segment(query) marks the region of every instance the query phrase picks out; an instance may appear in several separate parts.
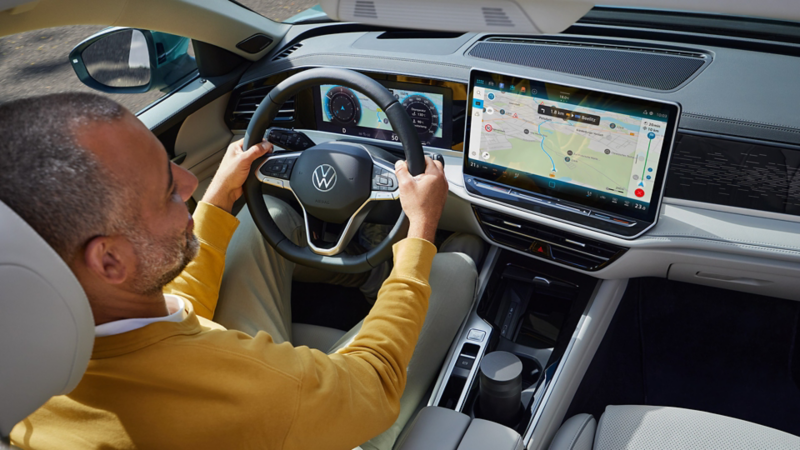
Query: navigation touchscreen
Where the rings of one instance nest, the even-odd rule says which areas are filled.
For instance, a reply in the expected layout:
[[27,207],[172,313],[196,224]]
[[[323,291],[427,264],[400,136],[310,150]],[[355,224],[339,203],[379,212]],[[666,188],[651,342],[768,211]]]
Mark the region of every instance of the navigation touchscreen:
[[639,221],[654,222],[674,133],[679,110],[677,105],[473,70],[471,75],[469,125],[465,142],[465,174],[519,188],[519,194],[541,194],[549,199],[554,207],[581,206],[572,212],[628,227]]

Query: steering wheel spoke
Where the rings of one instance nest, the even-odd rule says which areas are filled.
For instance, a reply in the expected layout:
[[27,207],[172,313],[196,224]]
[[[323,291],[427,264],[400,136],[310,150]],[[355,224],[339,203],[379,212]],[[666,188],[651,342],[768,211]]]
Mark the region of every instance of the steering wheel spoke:
[[261,183],[284,189],[291,190],[290,181],[291,174],[295,164],[301,152],[284,152],[276,154],[272,154],[263,162],[255,173],[257,178]]
[[322,256],[333,256],[343,252],[357,232],[372,208],[371,200],[367,200],[345,224],[335,224],[321,220],[308,214],[304,207],[300,204],[303,211],[305,224],[306,240],[309,248],[315,253]]

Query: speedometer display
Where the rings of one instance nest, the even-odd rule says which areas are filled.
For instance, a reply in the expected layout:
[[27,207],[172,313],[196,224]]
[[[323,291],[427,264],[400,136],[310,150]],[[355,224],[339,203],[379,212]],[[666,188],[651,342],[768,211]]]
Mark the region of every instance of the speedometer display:
[[[317,124],[319,130],[343,134],[398,142],[399,138],[394,132],[386,114],[375,102],[356,90],[336,85],[321,85],[315,95],[317,101]],[[452,90],[443,87],[383,82],[406,112],[417,131],[422,145],[443,148],[450,148],[452,137],[450,113],[452,101]]]
[[440,130],[440,116],[439,111],[432,101],[425,96],[416,94],[406,97],[402,104],[412,121],[420,136],[420,140],[429,140]]

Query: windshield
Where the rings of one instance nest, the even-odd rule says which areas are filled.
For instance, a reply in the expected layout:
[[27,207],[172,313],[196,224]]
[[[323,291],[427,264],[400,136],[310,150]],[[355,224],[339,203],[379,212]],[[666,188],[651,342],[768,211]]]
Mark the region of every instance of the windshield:
[[295,22],[310,15],[317,16],[325,16],[320,7],[318,7],[311,11],[305,12],[317,4],[319,0],[231,0],[232,2],[251,10],[271,20],[278,22]]

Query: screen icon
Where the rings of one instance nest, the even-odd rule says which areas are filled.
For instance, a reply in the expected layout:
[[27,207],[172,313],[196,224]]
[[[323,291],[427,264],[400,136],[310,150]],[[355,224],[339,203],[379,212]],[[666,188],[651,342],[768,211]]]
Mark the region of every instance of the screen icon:
[[491,100],[492,100],[496,97],[495,96],[493,93],[489,93],[488,95],[488,99]]
[[509,89],[513,91],[514,89],[515,91],[515,87],[514,85],[510,85]]
[[491,125],[489,124],[488,123],[485,127],[485,129],[487,132],[491,132],[493,129]]
[[504,88],[504,83],[499,83],[499,88],[502,89]]
[[638,197],[642,197],[645,195],[645,191],[643,189],[639,188],[637,188],[634,193]]
[[484,84],[484,80],[480,79],[478,79],[477,82],[477,84],[482,85]]
[[521,87],[520,91],[521,93],[525,93],[526,92],[526,88],[525,87]]

